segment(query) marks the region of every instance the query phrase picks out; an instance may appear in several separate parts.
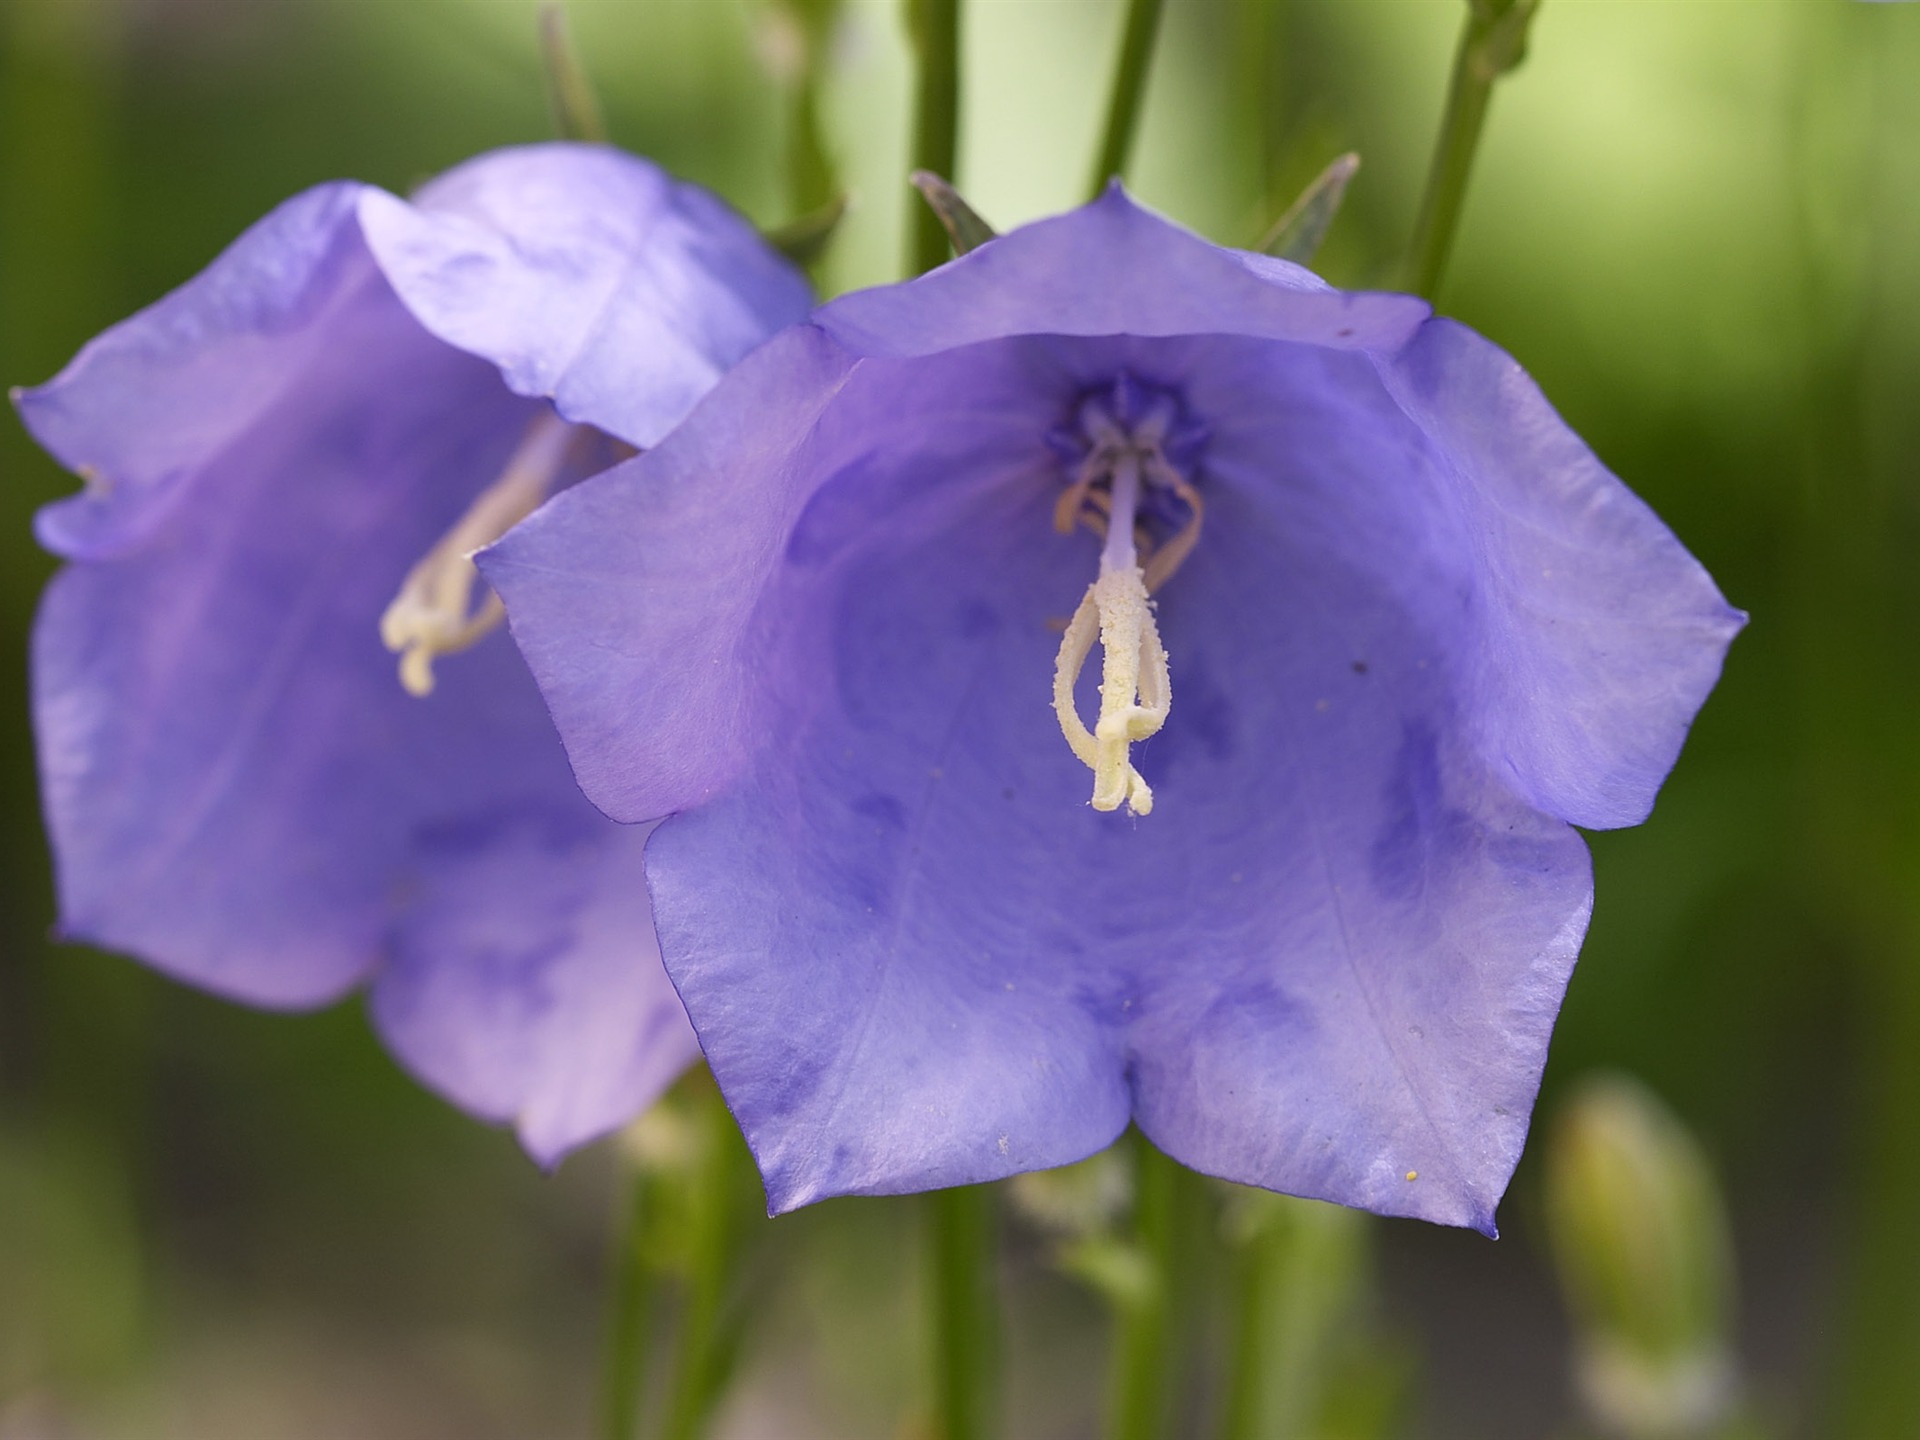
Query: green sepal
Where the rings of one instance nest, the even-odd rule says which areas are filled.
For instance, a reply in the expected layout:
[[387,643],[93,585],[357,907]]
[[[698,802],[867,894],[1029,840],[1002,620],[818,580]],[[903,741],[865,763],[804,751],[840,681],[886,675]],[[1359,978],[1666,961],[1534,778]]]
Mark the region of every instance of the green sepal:
[[841,193],[825,204],[801,216],[763,232],[763,239],[796,264],[806,268],[822,257],[851,206],[850,196]]
[[1304,190],[1274,224],[1260,242],[1258,248],[1265,253],[1301,265],[1309,265],[1318,251],[1342,204],[1348,185],[1361,163],[1358,153],[1350,152],[1332,161]]
[[920,192],[946,231],[956,255],[965,255],[996,237],[997,232],[961,197],[948,181],[928,170],[920,169],[912,172],[908,178]]

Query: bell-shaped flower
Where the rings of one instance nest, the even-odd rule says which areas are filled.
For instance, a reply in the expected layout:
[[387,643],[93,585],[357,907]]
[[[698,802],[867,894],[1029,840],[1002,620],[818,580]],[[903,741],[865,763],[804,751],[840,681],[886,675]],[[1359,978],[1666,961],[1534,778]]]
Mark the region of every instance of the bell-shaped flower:
[[591,799],[619,820],[657,820],[646,863],[665,961],[780,1210],[833,1194],[902,1191],[989,1179],[1088,1156],[1133,1122],[1170,1155],[1205,1172],[1282,1191],[1486,1229],[1520,1151],[1557,1009],[1591,911],[1590,859],[1576,830],[1642,820],[1741,622],[1682,544],[1571,433],[1511,357],[1406,295],[1339,293],[1290,263],[1217,247],[1142,210],[1117,189],[1087,208],[1013,232],[926,277],[833,301],[733,370],[664,445],[561,496],[482,556]]
[[579,794],[536,691],[468,557],[562,484],[661,438],[734,362],[811,305],[805,281],[717,198],[606,147],[554,144],[494,152],[453,170],[407,201],[361,183],[324,184],[279,206],[183,288],[93,340],[53,382],[15,397],[28,428],[87,485],[39,515],[40,540],[70,562],[49,586],[33,636],[34,693],[46,812],[55,852],[62,934],[135,955],[181,979],[259,1006],[312,1007],[370,980],[373,1019],[394,1052],[425,1082],[480,1116],[511,1121],[543,1162],[630,1117],[698,1053],[658,957],[640,862],[644,833],[606,821]]

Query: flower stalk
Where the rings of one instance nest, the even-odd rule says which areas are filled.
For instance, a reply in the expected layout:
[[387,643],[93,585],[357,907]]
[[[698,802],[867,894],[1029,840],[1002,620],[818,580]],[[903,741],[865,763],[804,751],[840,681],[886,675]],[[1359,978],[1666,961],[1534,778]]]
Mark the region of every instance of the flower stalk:
[[598,96],[577,50],[563,4],[558,0],[546,0],[539,10],[538,19],[543,69],[556,131],[562,138],[593,143],[606,143],[608,134]]
[[779,0],[778,14],[792,47],[792,69],[783,76],[790,88],[790,105],[785,146],[789,204],[794,215],[803,217],[827,212],[843,199],[837,165],[828,146],[820,116],[821,95],[827,59],[840,18],[841,0]]
[[1090,192],[1096,198],[1110,181],[1124,174],[1132,148],[1164,0],[1129,0],[1119,57],[1103,135],[1092,173]]
[[994,1192],[985,1185],[971,1185],[936,1191],[930,1198],[928,1219],[933,1303],[935,1436],[940,1440],[987,1440],[997,1433],[998,1369],[994,1250]]
[[1407,288],[1424,298],[1433,298],[1446,267],[1461,214],[1472,165],[1486,117],[1494,81],[1524,60],[1529,29],[1540,0],[1468,0],[1469,14],[1455,58],[1444,117],[1409,251]]
[[737,1337],[737,1317],[729,1313],[727,1302],[735,1271],[738,1247],[734,1180],[741,1155],[731,1116],[715,1087],[706,1086],[701,1095],[699,1145],[693,1162],[687,1208],[685,1291],[679,1317],[679,1333],[665,1390],[661,1440],[693,1440],[703,1432],[731,1368]]
[[613,1281],[601,1375],[600,1440],[634,1440],[643,1402],[648,1318],[652,1289],[646,1255],[646,1233],[652,1208],[645,1203],[645,1179],[637,1173],[631,1181],[620,1212],[620,1230],[613,1258]]
[[[947,177],[955,177],[958,141],[960,74],[960,0],[907,0],[910,39],[918,65],[911,168]],[[937,267],[948,259],[948,235],[940,220],[915,196],[909,205],[907,271],[914,275]]]
[[[1252,1189],[1229,1191],[1221,1225],[1233,1276],[1233,1340],[1218,1440],[1261,1440],[1322,1434],[1325,1416],[1338,1405],[1340,1384],[1354,1382],[1341,1368],[1343,1350],[1350,1348],[1368,1284],[1370,1231],[1366,1218],[1358,1211]],[[1397,1388],[1390,1365],[1385,1373],[1366,1372],[1363,1382],[1375,1398],[1377,1423],[1357,1433],[1391,1434]],[[1370,1343],[1362,1353],[1378,1357],[1380,1346]]]
[[1166,1434],[1174,1355],[1170,1323],[1178,1166],[1143,1137],[1134,1136],[1135,1191],[1134,1212],[1135,1248],[1145,1263],[1141,1273],[1146,1282],[1133,1293],[1117,1300],[1114,1363],[1108,1432],[1111,1440],[1158,1440]]

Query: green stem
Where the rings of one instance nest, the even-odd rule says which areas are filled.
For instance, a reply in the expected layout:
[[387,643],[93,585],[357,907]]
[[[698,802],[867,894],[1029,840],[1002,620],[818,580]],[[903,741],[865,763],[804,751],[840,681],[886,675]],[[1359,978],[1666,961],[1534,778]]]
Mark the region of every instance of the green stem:
[[808,215],[831,203],[839,192],[833,164],[827,152],[819,112],[819,78],[810,59],[808,70],[795,92],[789,144],[789,178],[790,202],[794,215]]
[[668,1385],[661,1440],[692,1440],[702,1433],[725,1380],[734,1347],[725,1309],[736,1250],[734,1177],[739,1139],[717,1090],[710,1088],[704,1099],[704,1130],[690,1204],[686,1288],[679,1318],[679,1334]]
[[564,7],[559,0],[545,0],[538,13],[543,66],[555,128],[562,138],[604,144],[608,137],[598,96],[574,43]]
[[636,1174],[623,1205],[621,1232],[613,1259],[613,1291],[608,1319],[602,1377],[600,1434],[603,1440],[633,1440],[641,1411],[650,1289],[648,1272],[642,1256],[647,1214],[643,1203],[644,1181]]
[[1270,1243],[1264,1235],[1247,1248],[1248,1253],[1235,1256],[1242,1270],[1238,1278],[1232,1339],[1233,1343],[1220,1440],[1258,1440],[1264,1436],[1289,1433],[1283,1418],[1289,1397],[1271,1383],[1268,1356],[1273,1346],[1275,1274],[1269,1260]]
[[1469,0],[1469,14],[1455,59],[1443,122],[1416,223],[1408,259],[1408,289],[1430,300],[1436,292],[1450,254],[1463,206],[1469,178],[1495,80],[1524,58],[1527,31],[1540,0]]
[[1238,1272],[1234,1340],[1220,1434],[1222,1440],[1260,1440],[1313,1433],[1316,1410],[1322,1402],[1339,1333],[1359,1307],[1367,1280],[1370,1236],[1366,1217],[1357,1211],[1274,1195],[1241,1194],[1236,1237],[1229,1242],[1233,1268]]
[[1124,174],[1133,142],[1164,0],[1129,0],[1120,54],[1103,137],[1091,179],[1091,194],[1097,198],[1110,181]]
[[1166,1434],[1174,1351],[1170,1322],[1178,1167],[1141,1136],[1135,1135],[1135,1241],[1146,1264],[1148,1283],[1141,1293],[1121,1305],[1117,1313],[1109,1436],[1114,1440],[1158,1440]]
[[781,0],[799,37],[801,49],[800,65],[794,80],[787,136],[788,203],[794,216],[808,216],[828,206],[841,194],[836,167],[826,142],[820,111],[826,61],[839,18],[841,0]]
[[934,1335],[934,1379],[937,1440],[982,1440],[997,1433],[997,1307],[995,1302],[994,1191],[985,1185],[974,1185],[934,1192],[928,1204]]
[[[928,170],[950,181],[956,179],[960,74],[959,51],[961,0],[909,0],[910,34],[918,62],[918,82],[910,169]],[[915,193],[910,202],[907,261],[910,274],[923,273],[945,262],[949,253],[948,237],[940,222]]]

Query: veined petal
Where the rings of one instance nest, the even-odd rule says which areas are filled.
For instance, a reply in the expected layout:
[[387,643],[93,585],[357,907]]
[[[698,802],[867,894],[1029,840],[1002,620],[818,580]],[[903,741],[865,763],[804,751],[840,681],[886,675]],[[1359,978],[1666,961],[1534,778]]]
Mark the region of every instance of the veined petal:
[[249,229],[202,273],[161,300],[96,337],[51,381],[13,396],[24,422],[41,445],[88,482],[85,491],[45,507],[36,519],[36,535],[48,549],[73,560],[111,555],[138,543],[188,485],[197,468],[240,438],[280,402],[308,364],[322,357],[336,310],[354,305],[376,275],[359,233],[356,208],[367,187],[345,182],[317,187],[285,202]]
[[1745,617],[1726,602],[1704,569],[1646,504],[1620,483],[1564,423],[1518,364],[1493,344],[1454,322],[1434,321],[1380,372],[1396,397],[1461,478],[1456,491],[1461,523],[1475,538],[1482,563],[1476,582],[1486,610],[1477,646],[1476,711],[1467,718],[1489,763],[1504,767],[1521,793],[1540,808],[1581,826],[1606,829],[1644,821]]
[[709,192],[611,147],[558,142],[490,152],[433,180],[409,204],[377,190],[363,192],[359,210],[367,241],[402,301],[428,330],[457,347],[494,361],[515,392],[552,399],[561,413],[644,448],[655,444],[735,362],[777,330],[804,317],[813,302],[807,282],[746,221]]
[[[67,933],[139,954],[172,973],[258,1004],[312,1004],[337,995],[372,966],[412,827],[490,782],[484,770],[469,774],[490,727],[448,723],[460,701],[415,702],[400,690],[375,625],[406,568],[459,513],[475,476],[497,471],[534,407],[505,393],[493,368],[424,334],[371,270],[353,297],[330,306],[322,343],[253,427],[179,477],[182,497],[131,553],[69,566],[51,584],[35,629],[35,707],[46,802]],[[540,718],[528,694],[511,728],[536,740]],[[498,646],[488,671],[511,677],[515,656]],[[405,407],[381,403],[404,389]]]
[[644,473],[630,461],[560,495],[475,559],[482,573],[509,604],[509,621],[529,660],[588,797],[617,821],[656,819],[711,795],[760,741],[766,723],[754,678],[738,652],[764,581],[817,479],[783,448],[755,446],[751,437],[762,423],[778,434],[805,435],[839,390],[852,362],[812,326],[801,325],[780,335],[736,369],[736,382],[700,412],[707,423],[675,431],[653,452]]

